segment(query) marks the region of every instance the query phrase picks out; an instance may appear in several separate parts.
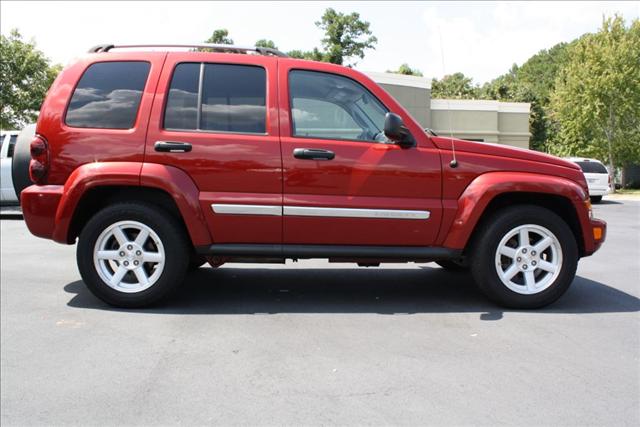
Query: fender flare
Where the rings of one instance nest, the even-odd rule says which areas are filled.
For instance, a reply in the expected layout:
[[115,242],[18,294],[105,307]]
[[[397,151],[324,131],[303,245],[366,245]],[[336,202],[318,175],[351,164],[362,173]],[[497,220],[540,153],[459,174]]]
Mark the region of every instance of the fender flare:
[[450,226],[443,245],[445,247],[455,249],[464,249],[485,210],[492,200],[501,194],[510,193],[537,193],[564,197],[570,201],[574,207],[584,235],[589,226],[589,220],[586,209],[579,209],[584,203],[588,193],[574,181],[562,177],[523,172],[488,172],[477,177],[469,184],[458,199],[456,214]]
[[157,188],[166,192],[173,199],[181,214],[193,245],[205,245],[213,243],[199,204],[199,191],[195,184],[185,172],[175,167],[159,164],[135,162],[97,162],[83,165],[74,170],[65,183],[55,216],[55,228],[52,239],[61,243],[70,243],[68,235],[70,226],[78,204],[86,192],[94,188],[105,186],[121,186]]

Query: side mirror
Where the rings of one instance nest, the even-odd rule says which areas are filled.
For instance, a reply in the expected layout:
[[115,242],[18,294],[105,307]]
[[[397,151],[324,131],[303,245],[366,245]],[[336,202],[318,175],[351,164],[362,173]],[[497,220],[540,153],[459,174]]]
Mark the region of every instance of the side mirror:
[[415,141],[408,129],[404,126],[403,119],[398,115],[394,113],[388,112],[385,117],[384,128],[384,133],[387,138],[403,148],[409,148],[415,146]]

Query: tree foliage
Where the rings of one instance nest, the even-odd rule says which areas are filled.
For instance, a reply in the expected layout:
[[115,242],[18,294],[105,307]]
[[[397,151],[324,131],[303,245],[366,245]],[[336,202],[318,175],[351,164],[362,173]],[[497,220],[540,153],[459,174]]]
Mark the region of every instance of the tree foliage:
[[370,23],[360,19],[360,15],[355,12],[348,14],[337,12],[332,8],[327,8],[320,20],[316,22],[316,25],[325,32],[325,36],[322,41],[324,60],[335,64],[346,65],[346,63],[354,58],[364,58],[364,53],[366,49],[373,49],[378,40],[372,33],[370,29]]
[[404,63],[400,65],[400,67],[395,71],[387,70],[387,73],[393,73],[405,75],[422,76],[423,76],[423,74],[420,70],[411,68],[407,63]]
[[314,50],[306,51],[298,50],[294,50],[287,52],[287,55],[293,58],[299,59],[303,59],[317,61],[325,61],[325,55],[317,48],[312,49]]
[[258,47],[264,47],[273,49],[277,49],[279,48],[275,45],[274,41],[266,39],[261,39],[257,41],[256,40],[255,46]]
[[0,128],[6,129],[19,128],[36,119],[38,111],[51,84],[62,68],[58,65],[51,66],[49,60],[41,51],[37,50],[34,42],[24,42],[19,32],[13,29],[8,37],[0,35]]
[[467,99],[471,99],[478,98],[480,94],[478,86],[474,84],[472,78],[465,76],[462,72],[457,72],[450,75],[446,75],[441,79],[432,78],[431,89],[432,98]]
[[226,29],[216,29],[212,34],[204,43],[221,44],[227,44],[231,45],[234,43],[233,39],[229,37],[229,31]]
[[640,20],[634,20],[628,28],[620,15],[604,20],[602,27],[598,33],[585,35],[569,48],[567,63],[560,71],[556,80],[555,92],[551,95],[551,105],[558,123],[558,134],[552,145],[552,152],[561,155],[572,155],[577,154],[607,160],[612,172],[614,166],[621,166],[640,161]]

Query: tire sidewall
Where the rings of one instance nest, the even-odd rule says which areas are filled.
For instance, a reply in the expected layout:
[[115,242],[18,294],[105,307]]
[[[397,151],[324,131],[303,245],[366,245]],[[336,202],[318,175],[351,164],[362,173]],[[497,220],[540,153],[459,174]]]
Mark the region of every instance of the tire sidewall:
[[[96,296],[111,305],[128,308],[145,306],[156,303],[170,294],[183,280],[189,261],[190,249],[186,243],[186,239],[182,230],[169,214],[153,206],[141,204],[119,204],[104,209],[94,216],[85,226],[80,235],[77,250],[77,262],[80,273],[89,290]],[[162,273],[156,283],[142,291],[134,293],[121,292],[112,288],[102,280],[95,268],[93,254],[96,242],[101,233],[109,226],[117,222],[126,220],[138,221],[148,226],[157,234],[165,249],[165,263]]]
[[[538,308],[549,304],[553,302],[566,292],[575,276],[579,256],[575,236],[564,220],[550,210],[534,206],[525,206],[508,209],[489,220],[480,238],[474,245],[474,251],[472,263],[472,271],[479,287],[488,297],[502,305],[514,308]],[[558,240],[562,251],[562,263],[560,272],[552,284],[543,291],[532,295],[520,294],[511,290],[503,283],[498,275],[495,264],[495,257],[498,246],[503,237],[514,228],[527,224],[539,225],[546,228],[554,234]]]

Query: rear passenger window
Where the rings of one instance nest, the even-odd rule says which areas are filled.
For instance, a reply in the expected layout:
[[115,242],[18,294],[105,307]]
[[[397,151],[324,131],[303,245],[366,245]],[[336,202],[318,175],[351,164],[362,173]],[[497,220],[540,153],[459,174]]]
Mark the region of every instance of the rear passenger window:
[[84,73],[77,86],[71,99],[65,120],[66,124],[74,127],[93,128],[129,129],[134,126],[141,98],[151,65],[147,62],[129,61],[124,62],[105,62],[92,64]]
[[198,90],[200,69],[201,65],[198,63],[181,63],[175,68],[171,83],[165,114],[165,128],[174,129],[197,129],[198,100]]
[[[172,79],[165,112],[164,127],[168,129],[185,130],[200,130],[221,132],[252,133],[264,134],[266,130],[266,73],[263,67],[226,64],[197,64],[183,63],[176,67]],[[202,81],[202,88],[198,91],[199,81]]]

